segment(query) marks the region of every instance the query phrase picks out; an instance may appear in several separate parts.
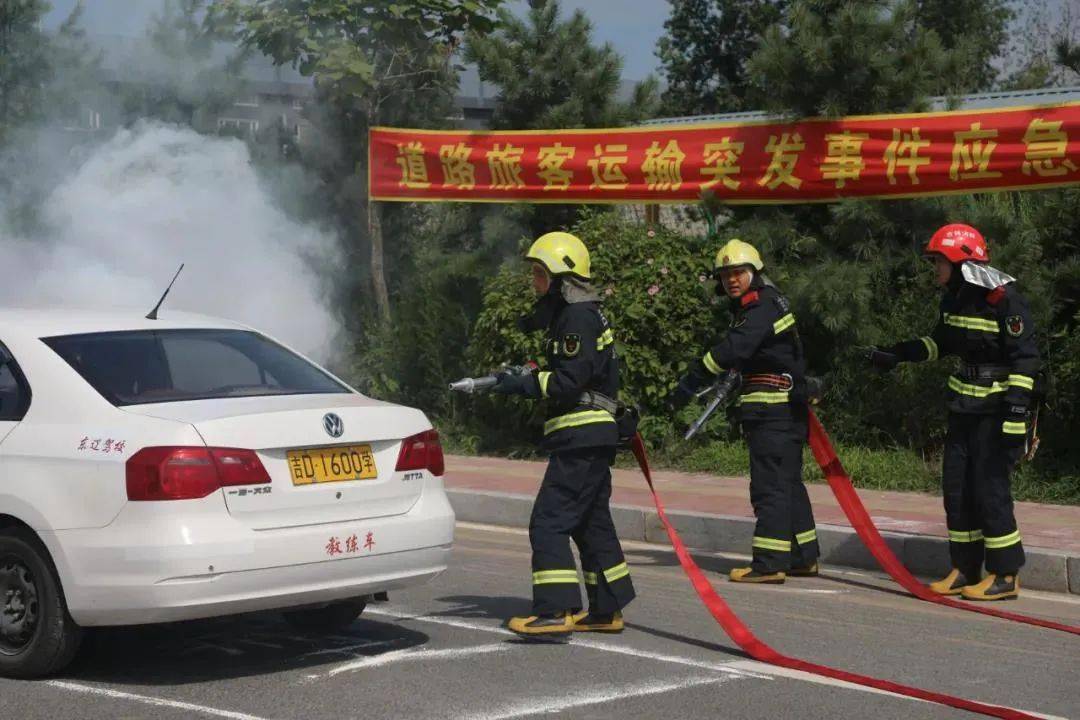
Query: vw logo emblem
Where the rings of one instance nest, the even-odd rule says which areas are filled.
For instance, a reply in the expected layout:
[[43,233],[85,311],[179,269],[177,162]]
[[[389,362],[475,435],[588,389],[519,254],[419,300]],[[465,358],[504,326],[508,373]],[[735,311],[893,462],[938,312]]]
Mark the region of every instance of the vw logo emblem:
[[323,426],[328,435],[333,438],[338,438],[342,436],[344,432],[344,425],[342,420],[337,414],[331,413],[327,413],[323,419]]

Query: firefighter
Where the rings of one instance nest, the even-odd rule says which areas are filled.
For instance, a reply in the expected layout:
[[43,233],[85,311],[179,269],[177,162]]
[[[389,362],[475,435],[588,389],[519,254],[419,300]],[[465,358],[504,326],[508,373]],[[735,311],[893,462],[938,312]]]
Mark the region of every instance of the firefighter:
[[[1041,365],[1028,303],[1015,287],[1015,279],[990,266],[988,246],[979,231],[965,224],[948,224],[935,231],[923,253],[934,262],[937,284],[944,288],[939,319],[931,335],[870,350],[868,360],[881,370],[890,370],[900,362],[923,362],[954,354],[961,359],[960,370],[948,379],[948,428],[945,442],[942,481],[952,569],[946,577],[929,586],[941,595],[958,595],[971,600],[999,600],[1019,597],[1019,570],[1024,563],[1024,552],[1014,514],[1009,474],[1025,452],[1036,376]],[[988,576],[980,577],[984,561]]]
[[[546,369],[522,376],[503,371],[493,392],[548,400],[542,447],[549,455],[549,463],[532,510],[529,533],[532,549],[533,615],[510,619],[509,628],[520,635],[564,635],[578,631],[620,632],[623,628],[622,610],[636,595],[610,512],[611,471],[619,435],[615,419],[619,381],[613,332],[600,307],[600,298],[590,285],[590,258],[587,248],[577,236],[564,232],[548,232],[534,242],[525,257],[531,264],[533,287],[539,297],[531,312],[518,322],[523,331],[546,331]],[[569,540],[578,546],[588,601],[588,612],[582,612],[579,580]]]
[[732,239],[717,252],[713,270],[718,280],[717,293],[724,292],[731,301],[732,315],[730,326],[678,384],[669,401],[675,411],[685,406],[702,387],[712,383],[729,369],[742,374],[735,416],[740,423],[750,451],[750,493],[756,521],[752,545],[753,558],[750,566],[733,569],[728,577],[735,582],[781,584],[787,576],[817,576],[819,548],[811,506],[802,478],[802,452],[807,436],[808,411],[803,350],[788,302],[763,273],[764,265],[756,248],[740,239]]

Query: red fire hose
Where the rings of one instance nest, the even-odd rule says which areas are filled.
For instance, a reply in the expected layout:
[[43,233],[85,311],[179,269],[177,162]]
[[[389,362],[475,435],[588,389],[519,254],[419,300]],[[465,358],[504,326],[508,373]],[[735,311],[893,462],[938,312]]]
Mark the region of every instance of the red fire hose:
[[916,579],[911,574],[885,543],[860,499],[836,454],[825,430],[811,409],[809,419],[809,443],[813,454],[846,516],[859,537],[886,573],[906,590],[922,600],[964,610],[1080,635],[1080,627],[959,601],[935,593]]
[[[641,436],[637,434],[631,446],[649,486],[660,519],[663,524],[680,563],[705,606],[730,638],[754,659],[771,664],[865,686],[901,695],[999,718],[1033,720],[1034,716],[1009,708],[981,703],[845,671],[783,655],[757,638],[715,591],[704,574],[694,561],[667,517],[661,501],[655,490],[645,448]],[[842,473],[839,462],[832,454],[833,460]]]

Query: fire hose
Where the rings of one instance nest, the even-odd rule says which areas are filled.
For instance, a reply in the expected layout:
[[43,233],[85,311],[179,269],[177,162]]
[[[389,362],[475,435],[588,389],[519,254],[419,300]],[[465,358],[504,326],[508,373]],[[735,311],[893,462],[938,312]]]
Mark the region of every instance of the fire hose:
[[1080,628],[1049,620],[958,601],[935,593],[912,575],[886,544],[858,496],[834,449],[824,428],[814,413],[809,411],[809,443],[813,454],[837,500],[855,531],[882,568],[891,578],[916,597],[922,600],[964,610],[1080,635]]
[[705,575],[697,565],[667,517],[662,503],[654,487],[644,443],[639,433],[632,442],[632,449],[650,489],[658,514],[682,567],[703,603],[731,640],[756,660],[774,665],[860,685],[939,704],[1009,720],[1032,720],[1034,716],[1014,709],[982,703],[829,667],[781,654],[755,636],[748,626],[743,623],[711,585]]

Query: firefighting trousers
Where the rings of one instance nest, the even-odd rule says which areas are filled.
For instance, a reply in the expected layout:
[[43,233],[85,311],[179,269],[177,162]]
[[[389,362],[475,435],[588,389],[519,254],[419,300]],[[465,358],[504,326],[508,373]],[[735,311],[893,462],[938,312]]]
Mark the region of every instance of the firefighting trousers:
[[1010,487],[1010,473],[1023,450],[1004,446],[1002,442],[1002,417],[996,414],[979,415],[950,413],[943,460],[943,492],[952,564],[970,578],[977,577],[984,562],[988,572],[1006,575],[1015,574],[1024,563],[1025,556],[1015,518]]
[[615,451],[608,446],[569,450],[552,454],[532,511],[529,531],[532,550],[533,592],[533,609],[535,614],[549,614],[582,608],[579,580],[570,544],[571,538],[578,547],[590,611],[607,614],[620,610],[634,598],[635,592],[610,512],[611,478],[610,467]]
[[751,479],[750,496],[756,519],[752,548],[753,554],[752,568],[758,572],[769,573],[810,566],[819,557],[819,545],[809,497],[802,481],[802,452],[807,438],[807,424],[801,419],[743,421],[743,429],[749,447]]

